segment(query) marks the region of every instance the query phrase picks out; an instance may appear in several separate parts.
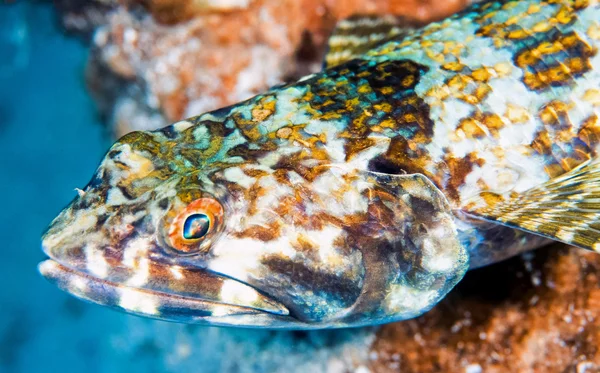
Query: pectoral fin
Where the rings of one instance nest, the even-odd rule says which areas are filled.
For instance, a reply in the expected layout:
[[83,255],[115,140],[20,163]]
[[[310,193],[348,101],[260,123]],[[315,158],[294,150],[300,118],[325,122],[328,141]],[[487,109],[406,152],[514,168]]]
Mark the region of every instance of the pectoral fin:
[[518,194],[503,195],[491,193],[483,193],[468,203],[466,209],[469,215],[487,220],[492,221],[579,247],[600,252],[600,158],[595,158],[558,177],[554,178],[539,186]]
[[402,38],[416,28],[417,25],[399,17],[389,15],[387,16],[370,16],[361,15],[348,18],[339,22],[336,27],[328,42],[328,52],[325,58],[324,67],[329,68],[359,57],[370,50],[393,39]]

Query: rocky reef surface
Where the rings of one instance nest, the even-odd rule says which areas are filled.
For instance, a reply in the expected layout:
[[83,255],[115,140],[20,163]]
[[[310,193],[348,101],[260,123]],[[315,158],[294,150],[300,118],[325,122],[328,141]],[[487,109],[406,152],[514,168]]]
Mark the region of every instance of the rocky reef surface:
[[359,13],[370,14],[396,14],[421,22],[435,20],[460,10],[465,4],[465,0],[360,0],[356,1],[308,0],[251,0],[205,1],[159,0],[135,1],[97,0],[93,1],[59,0],[58,4],[65,27],[91,39],[92,51],[88,65],[88,84],[102,112],[118,136],[135,129],[151,129],[163,126],[178,120],[244,100],[272,86],[319,70],[327,39],[337,20]]
[[430,312],[416,319],[384,326],[378,333],[370,355],[374,358],[371,367],[373,372],[465,372],[469,373],[524,372],[600,372],[600,255],[560,244],[555,244],[506,261],[470,272],[448,296]]

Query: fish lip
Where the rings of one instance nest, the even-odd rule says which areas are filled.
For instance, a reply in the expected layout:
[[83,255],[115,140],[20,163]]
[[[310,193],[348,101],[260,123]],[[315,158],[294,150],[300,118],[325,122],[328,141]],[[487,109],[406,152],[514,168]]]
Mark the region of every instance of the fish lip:
[[[287,307],[269,297],[269,302],[280,307],[280,313],[250,306],[240,305],[169,293],[127,285],[100,278],[79,269],[75,269],[61,263],[52,257],[38,263],[38,270],[44,278],[55,284],[61,289],[80,299],[90,302],[117,309],[131,314],[168,321],[191,323],[206,323],[211,325],[253,327],[251,324],[235,324],[235,316],[248,316],[255,317],[260,315],[264,319],[272,319],[278,323],[288,322],[295,319],[289,313]],[[228,321],[223,323],[218,320],[227,316]]]

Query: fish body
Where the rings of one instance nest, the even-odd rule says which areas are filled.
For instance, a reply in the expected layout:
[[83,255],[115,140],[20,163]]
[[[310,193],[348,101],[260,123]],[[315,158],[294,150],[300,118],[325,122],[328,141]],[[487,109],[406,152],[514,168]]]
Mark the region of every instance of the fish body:
[[166,320],[234,326],[304,329],[371,325],[412,318],[426,312],[447,294],[469,268],[480,267],[557,240],[596,250],[600,247],[596,221],[600,215],[596,182],[600,136],[600,4],[591,0],[528,0],[520,1],[493,1],[475,5],[444,21],[406,32],[377,18],[342,21],[331,40],[326,69],[297,82],[277,87],[244,102],[179,122],[156,131],[129,133],[112,146],[89,184],[52,223],[43,237],[42,247],[50,259],[40,264],[42,274],[78,297],[133,313]]

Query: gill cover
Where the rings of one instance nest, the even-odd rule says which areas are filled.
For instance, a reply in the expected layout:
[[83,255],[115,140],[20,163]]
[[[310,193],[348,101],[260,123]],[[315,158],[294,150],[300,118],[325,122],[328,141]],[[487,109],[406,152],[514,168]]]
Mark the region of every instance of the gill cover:
[[360,172],[357,177],[369,187],[364,191],[368,201],[366,218],[355,227],[348,227],[356,230],[353,235],[354,242],[361,250],[366,271],[364,285],[360,297],[344,319],[344,323],[375,324],[407,319],[419,316],[433,307],[461,280],[469,266],[468,252],[459,241],[451,207],[441,192],[428,178],[420,174],[394,175],[371,172]]
[[[251,192],[270,197],[251,212],[245,210],[241,222],[228,227],[227,238],[219,241],[211,250],[209,268],[232,277],[244,275],[247,283],[283,305],[289,310],[289,315],[266,322],[255,316],[244,321],[243,326],[261,326],[298,329],[372,325],[413,318],[429,310],[445,296],[464,275],[469,265],[468,253],[458,238],[452,211],[446,199],[430,180],[421,174],[393,175],[353,169],[349,170],[343,165],[325,165],[312,168],[317,177],[313,181],[297,178],[290,182],[280,179],[276,184],[271,174],[252,180],[253,186],[262,185],[261,190]],[[233,316],[219,318],[218,323],[240,325],[239,320]],[[249,165],[244,171],[251,174]]]

